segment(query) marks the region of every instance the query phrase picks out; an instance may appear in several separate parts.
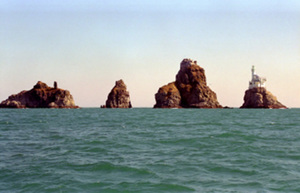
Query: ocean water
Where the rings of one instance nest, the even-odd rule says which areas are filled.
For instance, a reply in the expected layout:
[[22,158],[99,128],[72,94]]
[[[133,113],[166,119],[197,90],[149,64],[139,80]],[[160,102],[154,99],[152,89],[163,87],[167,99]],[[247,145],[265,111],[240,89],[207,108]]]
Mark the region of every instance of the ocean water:
[[84,108],[82,109],[0,109],[0,192],[98,192],[111,193],[126,192],[130,193],[143,192],[156,193],[181,192],[300,192],[300,109],[273,110],[267,109],[154,109],[148,108],[116,109]]

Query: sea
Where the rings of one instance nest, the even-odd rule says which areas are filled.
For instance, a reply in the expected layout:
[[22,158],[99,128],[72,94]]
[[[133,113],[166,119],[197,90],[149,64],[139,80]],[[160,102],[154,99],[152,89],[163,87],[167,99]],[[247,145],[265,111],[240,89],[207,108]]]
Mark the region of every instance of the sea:
[[233,192],[300,192],[300,109],[162,109],[142,108],[120,109],[80,108],[82,109],[0,109],[0,193],[21,192],[92,192],[115,193],[150,193]]

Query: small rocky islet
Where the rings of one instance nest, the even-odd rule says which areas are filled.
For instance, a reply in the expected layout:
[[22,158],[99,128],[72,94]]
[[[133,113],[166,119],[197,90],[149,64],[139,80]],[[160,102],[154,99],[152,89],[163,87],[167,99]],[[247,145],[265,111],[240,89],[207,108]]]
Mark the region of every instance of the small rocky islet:
[[108,97],[106,101],[106,104],[101,106],[101,108],[132,108],[129,92],[127,91],[127,87],[122,79],[116,81],[115,85],[112,89],[110,93],[109,92]]
[[[190,59],[184,59],[180,64],[180,69],[176,76],[176,80],[165,85],[159,88],[155,96],[156,103],[153,108],[223,108],[219,103],[217,99],[217,94],[207,86],[205,70],[196,63],[198,62]],[[80,108],[75,103],[72,96],[68,90],[64,90],[57,87],[57,82],[54,82],[54,86],[50,87],[46,84],[40,81],[29,91],[21,91],[20,93],[11,95],[5,100],[0,103],[0,108]],[[272,109],[287,108],[286,106],[280,103],[274,95],[265,88],[265,84],[266,79],[257,75],[253,65],[252,70],[252,79],[249,83],[249,87],[245,92],[243,105],[239,108],[267,108]],[[105,105],[99,106],[102,108],[132,108],[130,96],[124,81],[119,79],[108,95]],[[224,108],[228,108],[226,105]]]
[[252,88],[245,91],[244,102],[244,104],[240,107],[243,108],[259,108],[278,109],[283,109],[287,108],[287,107],[280,103],[277,99],[271,92],[267,91],[267,89],[262,87],[263,88]]
[[251,79],[249,82],[249,86],[248,90],[245,91],[244,99],[244,103],[243,104],[240,108],[259,108],[278,109],[286,109],[287,107],[279,102],[275,96],[265,88],[265,86],[266,78],[260,76],[255,72],[255,68],[253,65],[251,70],[252,74]]
[[38,81],[31,90],[27,91],[26,90],[19,92],[21,93],[11,95],[5,100],[0,103],[0,108],[78,108],[80,107],[76,106],[72,96],[68,90],[57,88],[57,82],[54,82],[54,87],[50,87],[46,84],[40,81]]

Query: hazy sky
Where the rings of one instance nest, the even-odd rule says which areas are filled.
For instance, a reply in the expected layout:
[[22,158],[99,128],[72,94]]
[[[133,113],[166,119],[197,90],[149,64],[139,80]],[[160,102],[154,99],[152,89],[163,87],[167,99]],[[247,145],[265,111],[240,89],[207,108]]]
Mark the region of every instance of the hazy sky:
[[30,90],[39,79],[52,87],[54,81],[58,81],[58,87],[69,90],[73,96],[76,104],[82,107],[97,107],[105,103],[108,94],[114,85],[116,80],[123,79],[130,93],[131,100],[134,107],[152,107],[155,103],[154,95],[160,87],[170,82],[174,81],[182,60],[186,58],[197,60],[199,65],[205,69],[208,85],[216,94],[221,105],[238,107],[242,105],[244,93],[247,88],[251,75],[251,66],[255,64],[258,74],[267,78],[266,86],[281,102],[289,107],[300,107],[300,0],[253,0],[249,1],[239,0],[184,0],[139,1],[135,0],[53,0],[49,1],[27,0],[1,0],[0,8],[0,101],[7,99],[9,95],[18,93],[22,90]]

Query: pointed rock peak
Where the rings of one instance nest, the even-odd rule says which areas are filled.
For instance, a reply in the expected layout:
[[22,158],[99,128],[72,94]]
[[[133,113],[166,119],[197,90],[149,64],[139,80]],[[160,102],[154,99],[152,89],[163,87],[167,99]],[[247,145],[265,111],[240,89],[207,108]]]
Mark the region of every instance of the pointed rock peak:
[[116,84],[108,95],[108,97],[106,101],[106,105],[102,105],[101,108],[132,108],[131,102],[130,100],[130,96],[126,86],[122,79],[121,79],[117,81],[116,80]]
[[126,87],[126,86],[123,80],[121,79],[117,81],[116,82],[115,86],[120,87]]
[[205,70],[198,65],[197,66],[197,61],[196,61],[189,59],[185,59],[181,62],[180,67],[180,69],[177,74],[176,77],[176,84],[178,84],[178,85],[182,83],[185,84],[196,84],[194,83],[206,85],[206,81]]
[[181,70],[191,66],[193,65],[197,65],[197,61],[194,61],[191,59],[186,58],[185,60],[184,58],[180,65],[180,68]]
[[32,88],[37,89],[44,89],[48,88],[48,85],[47,84],[40,81],[36,82],[38,83]]

